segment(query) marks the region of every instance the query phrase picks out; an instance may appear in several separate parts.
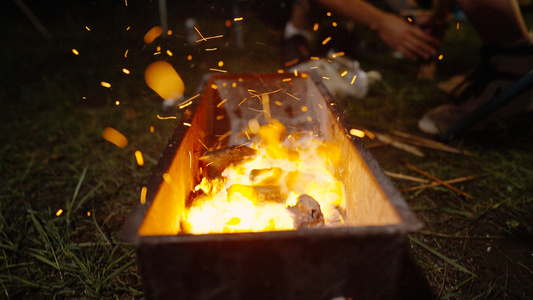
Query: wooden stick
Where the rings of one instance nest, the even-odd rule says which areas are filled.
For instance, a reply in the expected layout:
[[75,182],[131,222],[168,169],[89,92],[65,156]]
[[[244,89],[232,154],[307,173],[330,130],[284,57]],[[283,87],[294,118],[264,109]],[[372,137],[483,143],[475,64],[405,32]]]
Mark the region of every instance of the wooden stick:
[[473,155],[473,153],[468,151],[455,148],[449,146],[443,143],[414,135],[408,133],[397,131],[391,131],[391,133],[397,136],[405,138],[409,140],[408,142],[414,145],[433,149],[445,151],[458,154]]
[[385,143],[387,143],[397,148],[405,151],[418,156],[421,157],[425,157],[425,154],[418,148],[401,142],[396,139],[395,139],[388,135],[379,133],[375,133],[376,137],[381,141]]
[[426,183],[428,182],[427,180],[416,177],[411,176],[399,173],[390,172],[388,171],[384,171],[385,174],[390,177],[401,179],[403,179],[416,182]]
[[433,180],[450,189],[464,196],[469,199],[473,199],[473,197],[466,193],[456,188],[442,180],[416,167],[415,166],[405,162],[404,164],[410,169]]
[[[443,181],[449,184],[457,183],[461,182],[468,181],[479,178],[487,175],[485,174],[480,174],[476,175],[461,177],[459,178]],[[411,187],[399,190],[401,191],[399,192],[404,192],[411,191],[428,188],[442,185],[438,182],[434,182],[429,184]]]

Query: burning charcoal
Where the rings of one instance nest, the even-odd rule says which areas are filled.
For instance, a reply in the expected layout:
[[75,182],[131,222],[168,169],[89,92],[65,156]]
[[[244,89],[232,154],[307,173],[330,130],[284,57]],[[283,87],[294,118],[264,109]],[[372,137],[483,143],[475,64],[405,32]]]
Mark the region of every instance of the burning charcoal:
[[324,226],[324,217],[321,211],[319,203],[314,199],[310,196],[306,194],[302,194],[297,198],[297,203],[293,206],[288,207],[289,211],[294,214],[294,225],[295,229],[309,228],[313,228],[320,227]]
[[257,150],[247,147],[231,147],[218,150],[205,152],[203,156],[199,159],[206,163],[208,167],[208,177],[213,178],[220,177],[225,168],[234,163],[243,161],[251,158],[257,155]]
[[269,202],[284,203],[286,199],[287,195],[282,192],[280,186],[255,186],[236,184],[234,184],[229,187],[228,192],[228,201],[236,193],[240,193],[244,197],[254,202],[255,205]]
[[254,184],[269,185],[277,185],[279,180],[281,177],[283,173],[282,169],[278,167],[270,167],[272,168],[264,169],[255,169],[251,171],[249,177],[250,181]]

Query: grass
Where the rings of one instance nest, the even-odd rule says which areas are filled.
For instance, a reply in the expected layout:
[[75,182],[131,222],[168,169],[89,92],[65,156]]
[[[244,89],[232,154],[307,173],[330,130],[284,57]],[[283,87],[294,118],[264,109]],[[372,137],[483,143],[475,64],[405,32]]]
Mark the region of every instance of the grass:
[[[0,92],[1,109],[0,138],[0,267],[0,298],[12,299],[41,298],[116,298],[121,299],[142,298],[142,288],[133,247],[118,240],[118,232],[138,201],[140,192],[172,133],[177,120],[158,120],[156,114],[179,116],[180,112],[162,112],[159,108],[160,99],[143,82],[143,70],[154,58],[152,46],[143,47],[142,35],[157,22],[157,6],[153,3],[130,4],[127,9],[122,3],[94,1],[90,4],[63,3],[63,10],[29,2],[56,39],[52,42],[44,41],[15,6],[8,6],[0,22],[6,30],[0,32],[3,41],[10,41],[0,51],[5,60],[0,77],[5,86]],[[475,198],[471,201],[441,186],[402,194],[425,226],[424,230],[410,235],[410,256],[422,271],[436,297],[443,299],[526,299],[533,291],[532,253],[533,239],[533,159],[531,155],[533,134],[531,115],[504,121],[450,142],[452,146],[475,152],[472,157],[425,149],[426,157],[420,158],[391,147],[371,148],[372,153],[384,170],[421,177],[403,165],[405,161],[443,180],[478,174],[487,176],[454,185]],[[364,100],[342,99],[346,115],[354,127],[380,131],[399,130],[417,134],[416,121],[424,111],[446,101],[446,97],[435,88],[435,83],[475,66],[480,43],[470,25],[462,22],[460,31],[452,26],[441,50],[444,55],[436,81],[416,81],[417,63],[391,58],[390,53],[374,36],[364,31],[358,33],[368,46],[357,53],[363,70],[379,70],[384,78]],[[232,33],[225,30],[218,6],[202,1],[196,10],[199,29],[207,36],[224,33],[226,38],[212,40],[204,46],[220,48],[216,55],[199,48],[184,48],[183,11],[170,4],[169,19],[175,34],[171,39],[157,41],[175,54],[167,59],[175,66],[185,82],[187,96],[193,96],[203,74],[223,60],[225,69],[234,72],[274,72],[280,68],[278,42],[280,30],[257,20],[255,15],[245,10],[245,50],[235,49]],[[101,132],[107,125],[117,129],[129,139],[129,145],[122,150],[102,139]],[[399,190],[418,183],[391,178]],[[135,150],[142,150],[146,165],[139,167],[134,157]],[[528,26],[533,24],[532,13],[525,10]],[[100,81],[111,82],[112,89],[101,87]],[[128,77],[122,72],[122,67],[132,70]],[[79,49],[80,56],[72,55],[71,48]]]

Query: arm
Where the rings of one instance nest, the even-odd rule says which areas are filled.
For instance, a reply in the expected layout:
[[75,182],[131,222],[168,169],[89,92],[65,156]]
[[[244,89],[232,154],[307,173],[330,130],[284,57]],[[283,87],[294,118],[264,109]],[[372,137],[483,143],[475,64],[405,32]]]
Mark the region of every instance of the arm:
[[393,14],[381,10],[375,7],[363,0],[316,0],[326,7],[338,12],[360,24],[369,28],[377,32],[378,36],[389,46],[398,50],[411,59],[415,60],[419,58],[426,59],[436,54],[436,49],[440,42],[438,39],[426,33],[421,29],[410,24],[401,18]]

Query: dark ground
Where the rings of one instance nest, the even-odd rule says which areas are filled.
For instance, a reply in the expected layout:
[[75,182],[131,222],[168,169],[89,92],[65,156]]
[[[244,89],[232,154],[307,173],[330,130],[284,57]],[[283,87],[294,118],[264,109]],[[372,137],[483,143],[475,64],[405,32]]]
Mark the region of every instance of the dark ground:
[[[148,64],[163,57],[175,67],[185,82],[187,95],[193,95],[203,75],[223,61],[225,70],[232,73],[272,73],[282,68],[279,51],[281,31],[271,20],[282,19],[283,12],[262,9],[254,14],[245,3],[242,8],[245,49],[237,49],[232,31],[224,26],[227,8],[215,1],[199,1],[192,4],[169,2],[169,27],[174,32],[167,40],[160,39],[145,47],[141,37],[158,22],[157,2],[139,1],[63,1],[54,3],[25,1],[54,38],[48,41],[36,30],[13,2],[7,2],[0,13],[1,63],[0,181],[0,298],[12,299],[87,298],[142,298],[142,289],[132,246],[118,242],[117,234],[139,199],[140,189],[146,182],[176,124],[177,120],[158,120],[156,114],[180,117],[180,112],[162,112],[159,108],[161,99],[144,84],[143,73]],[[474,197],[470,200],[442,187],[401,193],[426,227],[410,236],[410,255],[437,299],[529,299],[533,292],[533,121],[529,113],[466,135],[451,142],[451,146],[474,152],[469,156],[424,149],[427,157],[421,158],[389,146],[370,148],[383,170],[421,177],[403,165],[408,162],[443,180],[479,174],[485,177],[454,185]],[[341,99],[346,115],[354,127],[379,132],[395,130],[417,134],[416,122],[423,112],[446,101],[446,96],[435,88],[436,83],[476,66],[480,43],[469,23],[461,22],[459,31],[454,20],[441,49],[444,59],[438,63],[438,76],[433,82],[416,80],[419,64],[392,58],[389,50],[371,33],[357,28],[355,34],[358,47],[352,53],[365,70],[378,70],[384,77],[363,100]],[[193,15],[203,36],[225,35],[193,48],[185,46],[184,18]],[[102,139],[101,131],[109,125],[128,137],[129,145],[122,150]],[[146,163],[142,168],[135,163],[134,150],[142,150]],[[399,190],[419,184],[392,178]],[[533,13],[525,6],[524,12],[528,26],[533,25]],[[163,54],[154,55],[156,45],[161,45]],[[112,83],[110,89],[100,86],[102,81]],[[321,24],[325,27],[332,20],[324,17]],[[55,216],[58,209],[64,209],[63,215]],[[131,70],[130,76],[123,73],[122,68]],[[170,57],[164,53],[167,48],[174,54]],[[217,51],[204,51],[215,46]],[[370,146],[376,142],[366,139]]]

